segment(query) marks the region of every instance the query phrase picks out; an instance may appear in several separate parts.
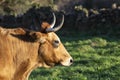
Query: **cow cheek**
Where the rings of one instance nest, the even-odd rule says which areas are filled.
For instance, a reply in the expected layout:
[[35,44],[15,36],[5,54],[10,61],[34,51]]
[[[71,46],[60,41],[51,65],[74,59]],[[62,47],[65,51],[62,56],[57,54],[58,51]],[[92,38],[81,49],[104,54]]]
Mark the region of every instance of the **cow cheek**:
[[53,58],[55,58],[53,54],[54,53],[51,45],[45,44],[41,46],[40,45],[39,52],[39,56],[42,60],[43,62],[50,66],[53,66],[55,61],[55,59]]
[[61,61],[64,61],[70,58],[71,58],[70,54],[69,54],[63,45],[64,44],[60,44],[59,49],[57,52],[57,56],[59,57]]

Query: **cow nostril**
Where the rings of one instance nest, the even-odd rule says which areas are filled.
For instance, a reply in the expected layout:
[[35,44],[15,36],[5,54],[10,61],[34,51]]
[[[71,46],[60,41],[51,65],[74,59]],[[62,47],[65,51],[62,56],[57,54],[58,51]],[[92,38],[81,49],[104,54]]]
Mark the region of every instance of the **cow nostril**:
[[73,63],[73,59],[70,59],[70,63]]

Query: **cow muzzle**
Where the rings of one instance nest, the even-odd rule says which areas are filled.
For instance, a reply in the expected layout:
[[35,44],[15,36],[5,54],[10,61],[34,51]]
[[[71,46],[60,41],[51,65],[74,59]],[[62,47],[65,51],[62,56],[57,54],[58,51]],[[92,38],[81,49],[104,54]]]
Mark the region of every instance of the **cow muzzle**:
[[61,62],[61,65],[65,66],[69,66],[73,63],[73,59],[71,58],[69,58]]

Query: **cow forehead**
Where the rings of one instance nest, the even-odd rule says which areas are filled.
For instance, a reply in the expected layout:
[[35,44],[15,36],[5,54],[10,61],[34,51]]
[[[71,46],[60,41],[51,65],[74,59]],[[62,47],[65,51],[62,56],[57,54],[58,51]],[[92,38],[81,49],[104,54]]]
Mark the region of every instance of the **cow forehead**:
[[60,38],[55,34],[57,33],[51,32],[49,33],[48,34],[48,35],[49,40],[53,41],[51,40],[56,40],[60,41]]

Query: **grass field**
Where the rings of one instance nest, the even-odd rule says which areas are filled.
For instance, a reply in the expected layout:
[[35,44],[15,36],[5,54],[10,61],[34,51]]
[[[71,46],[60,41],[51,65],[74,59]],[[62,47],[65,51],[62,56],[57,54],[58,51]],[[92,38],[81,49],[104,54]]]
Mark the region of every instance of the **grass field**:
[[29,80],[120,80],[120,38],[116,36],[108,35],[97,35],[97,36],[90,34],[73,33],[65,35],[64,36],[60,34],[60,37],[63,43],[66,47],[68,51],[69,51],[71,55],[74,59],[74,62],[70,67],[56,66],[54,68],[48,69],[43,68],[39,68],[33,71],[31,75]]

